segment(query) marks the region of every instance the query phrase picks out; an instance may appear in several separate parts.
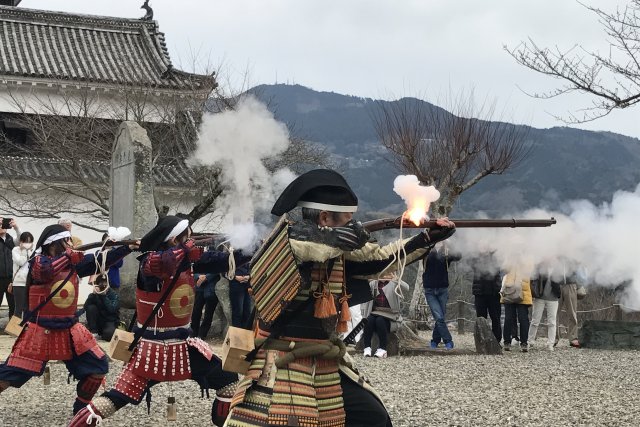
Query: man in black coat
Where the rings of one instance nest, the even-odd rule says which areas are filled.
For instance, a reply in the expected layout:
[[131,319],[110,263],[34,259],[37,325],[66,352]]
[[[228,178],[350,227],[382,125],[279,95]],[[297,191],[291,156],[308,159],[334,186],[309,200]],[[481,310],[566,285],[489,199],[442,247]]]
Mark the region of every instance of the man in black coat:
[[[0,228],[0,304],[1,306],[6,292],[9,309],[9,317],[13,316],[15,308],[15,304],[13,295],[7,292],[9,285],[13,279],[13,273],[12,250],[15,246],[14,240],[8,232],[8,228]],[[11,219],[9,226],[14,229],[19,238],[20,232],[18,226],[15,220]],[[4,223],[3,218],[0,218],[0,222]]]
[[474,303],[477,317],[491,318],[492,326],[492,331],[498,342],[500,342],[502,337],[501,321],[501,308],[499,292],[501,288],[501,279],[498,271],[493,272],[492,270],[496,265],[490,252],[479,256],[472,261],[473,275],[472,292],[474,296]]

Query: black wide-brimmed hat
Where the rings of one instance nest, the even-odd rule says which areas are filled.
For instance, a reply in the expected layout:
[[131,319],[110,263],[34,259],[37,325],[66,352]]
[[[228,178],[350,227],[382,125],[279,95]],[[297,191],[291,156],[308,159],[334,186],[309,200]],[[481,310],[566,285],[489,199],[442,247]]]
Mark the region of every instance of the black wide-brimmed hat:
[[189,225],[188,220],[175,216],[166,216],[150,231],[141,239],[140,250],[143,252],[158,250],[163,243],[177,236],[185,230],[186,230]]
[[302,207],[335,212],[356,212],[358,203],[357,197],[342,175],[332,170],[326,169],[316,169],[301,175],[287,186],[273,206],[271,213],[278,216],[283,215],[296,207]]
[[41,234],[37,242],[36,247],[36,251],[41,251],[42,247],[50,244],[58,240],[59,240],[71,237],[71,233],[67,229],[61,225],[57,224],[53,224],[46,227]]

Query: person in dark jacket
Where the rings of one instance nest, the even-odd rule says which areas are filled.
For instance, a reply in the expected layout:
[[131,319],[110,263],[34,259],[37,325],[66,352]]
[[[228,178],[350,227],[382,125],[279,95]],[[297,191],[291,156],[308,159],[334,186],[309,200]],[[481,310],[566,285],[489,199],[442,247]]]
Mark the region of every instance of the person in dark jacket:
[[[194,274],[195,286],[195,297],[193,306],[191,326],[193,337],[198,337],[202,339],[206,339],[212,324],[214,313],[219,301],[216,295],[215,290],[216,283],[220,280],[220,274]],[[204,317],[203,314],[203,307],[204,309]]]
[[446,306],[448,301],[449,285],[449,278],[448,271],[450,263],[458,261],[462,258],[458,255],[450,255],[445,245],[441,244],[431,250],[425,261],[423,277],[423,283],[426,301],[429,306],[435,321],[432,339],[430,344],[433,349],[437,348],[440,342],[444,342],[445,348],[451,350],[454,346],[451,335],[448,329],[445,321],[446,315]]
[[492,331],[498,342],[502,340],[501,316],[502,308],[500,302],[501,277],[499,271],[493,273],[491,270],[496,264],[492,253],[485,253],[472,260],[473,275],[472,292],[474,296],[474,304],[477,317],[491,318],[492,326]]
[[[15,246],[14,238],[8,233],[8,229],[0,228],[0,304],[1,306],[6,293],[9,310],[9,317],[14,316],[15,304],[13,295],[8,292],[9,285],[13,279],[13,268],[12,251]],[[15,230],[17,236],[20,236],[20,231],[15,220],[11,219],[9,226]],[[0,217],[0,223],[4,219]]]
[[237,269],[234,279],[230,280],[229,289],[229,294],[231,306],[231,324],[235,327],[247,329],[251,329],[252,325],[250,324],[251,320],[252,302],[248,291],[250,283],[250,267],[247,265]]
[[109,287],[102,287],[99,285],[94,285],[94,292],[87,297],[84,306],[86,313],[87,323],[88,329],[94,334],[98,334],[104,341],[110,341],[119,323],[119,312],[120,306],[118,293]]

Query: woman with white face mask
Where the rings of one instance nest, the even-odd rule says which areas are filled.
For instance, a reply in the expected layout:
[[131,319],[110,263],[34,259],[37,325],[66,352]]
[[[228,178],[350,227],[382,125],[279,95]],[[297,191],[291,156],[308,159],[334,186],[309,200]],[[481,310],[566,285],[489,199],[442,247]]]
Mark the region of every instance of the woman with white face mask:
[[15,316],[22,318],[25,309],[27,305],[27,290],[26,285],[27,275],[29,270],[28,261],[33,253],[33,246],[34,238],[32,234],[28,232],[22,232],[19,238],[19,245],[16,245],[12,250],[13,269],[14,275],[11,287],[14,296],[15,304]]

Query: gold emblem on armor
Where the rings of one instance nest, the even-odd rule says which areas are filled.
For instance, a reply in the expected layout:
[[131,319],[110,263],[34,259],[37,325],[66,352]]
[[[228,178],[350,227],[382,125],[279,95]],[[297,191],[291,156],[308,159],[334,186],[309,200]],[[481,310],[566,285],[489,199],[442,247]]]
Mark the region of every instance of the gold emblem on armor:
[[170,298],[169,305],[172,314],[177,318],[183,318],[188,316],[191,314],[195,296],[193,288],[187,284],[182,284],[175,289]]
[[[51,301],[56,308],[65,309],[69,307],[74,303],[76,294],[75,288],[74,284],[68,281],[58,293],[53,297]],[[53,292],[62,282],[62,280],[57,282],[52,285],[51,292]]]

